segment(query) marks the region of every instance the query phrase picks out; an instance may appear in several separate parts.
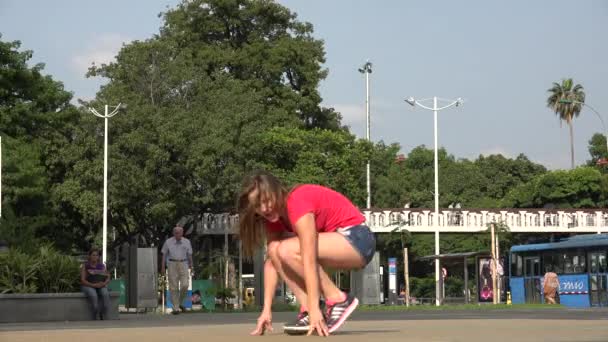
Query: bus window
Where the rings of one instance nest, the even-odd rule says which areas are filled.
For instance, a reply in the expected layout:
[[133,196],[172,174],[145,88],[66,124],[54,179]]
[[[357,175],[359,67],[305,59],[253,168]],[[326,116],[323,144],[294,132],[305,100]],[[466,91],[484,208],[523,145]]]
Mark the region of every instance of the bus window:
[[512,263],[511,268],[512,276],[522,276],[523,274],[523,269],[522,256],[519,254],[513,254],[512,257],[511,261]]
[[543,274],[550,271],[554,272],[558,274],[562,274],[564,266],[563,260],[564,262],[563,256],[559,252],[553,251],[547,251],[543,253],[542,258],[543,265],[542,268]]
[[563,262],[564,268],[563,273],[567,274],[578,273],[582,273],[586,272],[586,259],[584,253],[584,251],[580,250],[574,251],[568,251],[562,253],[563,258]]
[[553,251],[544,251],[543,254],[543,265],[542,269],[543,273],[550,272],[548,271],[554,272],[558,274],[564,274],[564,257],[561,252]]
[[560,254],[561,253],[553,251],[555,252],[552,252],[553,256],[553,271],[557,274],[563,274],[564,272],[564,261],[563,256],[562,258]]
[[549,251],[542,253],[542,265],[541,269],[544,273],[555,270],[555,266],[556,260],[554,260],[554,253],[550,251]]
[[574,269],[574,273],[582,273],[586,272],[586,264],[585,260],[586,260],[584,253],[583,254],[580,250],[577,255],[573,258]]

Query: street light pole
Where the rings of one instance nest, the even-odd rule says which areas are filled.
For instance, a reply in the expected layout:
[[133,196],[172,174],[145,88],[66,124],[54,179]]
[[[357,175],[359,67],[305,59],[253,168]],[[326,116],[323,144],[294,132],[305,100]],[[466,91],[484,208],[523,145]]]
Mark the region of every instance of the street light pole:
[[[366,139],[370,142],[370,112],[369,89],[369,75],[372,71],[372,63],[368,60],[362,67],[357,70],[361,73],[365,73],[366,77]],[[367,201],[367,208],[371,208],[371,196],[370,173],[370,161],[368,160],[366,167]]]
[[[437,97],[433,97],[433,103],[434,125],[434,204],[435,220],[438,220],[439,211],[439,199],[438,176],[438,122]],[[439,234],[438,229],[435,232],[435,245],[436,253],[439,254]],[[436,271],[439,272],[439,267],[438,262],[436,266]],[[438,221],[434,224],[438,227]]]
[[102,252],[102,261],[105,265],[107,258],[107,190],[107,182],[108,160],[108,119],[112,117],[117,114],[120,108],[121,104],[120,102],[111,113],[108,112],[109,106],[105,104],[105,111],[103,115],[98,112],[93,107],[88,109],[96,116],[104,119],[105,128],[104,131],[104,169],[103,202],[103,233]]
[[[438,107],[438,102],[439,98],[435,96],[432,98],[433,102],[433,107],[429,107],[420,103],[431,99],[424,99],[419,101],[411,97],[405,100],[409,104],[414,107],[416,105],[424,109],[433,110],[434,122],[434,201],[434,215],[433,224],[435,228],[435,254],[437,257],[440,253],[439,238],[439,196],[438,173],[438,111],[454,106],[458,106],[463,103],[463,99],[459,98],[442,107]],[[439,306],[441,301],[440,294],[442,288],[440,284],[439,277],[442,276],[439,258],[435,258],[435,265],[436,296],[436,306]]]
[[0,218],[2,214],[2,140],[0,135]]
[[2,144],[1,135],[0,137],[0,218],[2,214]]

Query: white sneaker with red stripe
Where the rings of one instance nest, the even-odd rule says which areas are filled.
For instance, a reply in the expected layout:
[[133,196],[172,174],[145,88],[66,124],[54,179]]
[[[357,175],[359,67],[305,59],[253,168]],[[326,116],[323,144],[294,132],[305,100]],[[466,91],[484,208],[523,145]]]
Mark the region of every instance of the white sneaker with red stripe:
[[358,305],[358,299],[351,294],[347,294],[346,299],[342,302],[336,303],[332,305],[328,305],[326,308],[326,312],[325,316],[326,323],[329,329],[329,333],[332,333],[336,331],[343,325],[346,320],[354,311]]
[[288,334],[293,335],[304,334],[308,332],[310,325],[310,321],[309,317],[308,312],[300,312],[294,322],[288,323],[284,325],[284,331]]

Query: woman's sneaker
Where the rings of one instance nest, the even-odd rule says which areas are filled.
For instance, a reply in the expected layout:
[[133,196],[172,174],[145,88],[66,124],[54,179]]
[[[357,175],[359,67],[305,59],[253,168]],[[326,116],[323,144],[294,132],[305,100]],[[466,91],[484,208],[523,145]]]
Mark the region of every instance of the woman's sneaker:
[[334,331],[338,330],[358,305],[358,299],[351,294],[347,294],[346,299],[342,302],[336,303],[326,307],[326,323],[329,329],[329,333],[333,333]]
[[308,332],[310,325],[310,321],[309,317],[308,312],[300,312],[294,322],[290,323],[284,325],[284,332],[291,335],[295,335],[304,334]]

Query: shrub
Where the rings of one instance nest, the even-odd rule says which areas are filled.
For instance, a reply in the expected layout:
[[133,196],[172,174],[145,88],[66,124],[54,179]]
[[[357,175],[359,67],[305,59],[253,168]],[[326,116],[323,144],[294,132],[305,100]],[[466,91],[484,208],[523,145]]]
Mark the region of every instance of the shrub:
[[430,277],[422,278],[410,277],[410,292],[411,296],[419,298],[435,298],[435,279]]
[[[456,277],[448,277],[445,282],[445,295],[448,297],[464,297],[464,280],[460,278]],[[474,283],[474,278],[473,280],[469,279],[469,284]]]
[[39,291],[45,293],[54,293],[77,292],[80,281],[80,266],[77,260],[71,256],[63,255],[48,246],[44,246],[39,248],[39,258],[40,262],[38,272],[37,282]]
[[77,291],[79,283],[79,263],[75,258],[61,254],[49,246],[41,246],[35,254],[27,254],[18,249],[9,249],[9,251],[0,255],[0,293],[58,293],[73,292]]
[[37,290],[37,274],[40,261],[36,256],[26,254],[16,249],[9,249],[9,251],[0,255],[0,293],[35,293]]
[[[411,296],[419,298],[435,298],[435,279],[431,277],[418,278],[414,277],[410,277],[410,290]],[[452,276],[453,277],[447,277],[445,281],[445,297],[464,297],[464,280],[460,278]],[[474,285],[475,279],[469,279],[469,285],[470,289]]]

